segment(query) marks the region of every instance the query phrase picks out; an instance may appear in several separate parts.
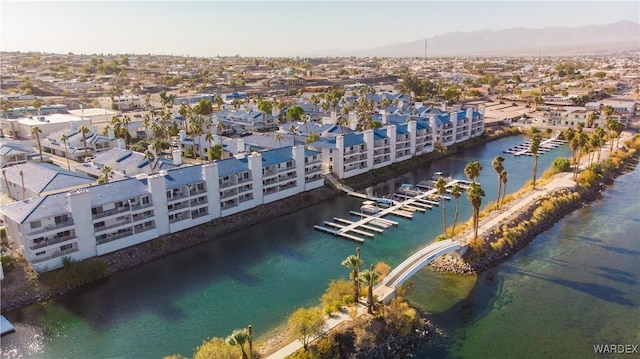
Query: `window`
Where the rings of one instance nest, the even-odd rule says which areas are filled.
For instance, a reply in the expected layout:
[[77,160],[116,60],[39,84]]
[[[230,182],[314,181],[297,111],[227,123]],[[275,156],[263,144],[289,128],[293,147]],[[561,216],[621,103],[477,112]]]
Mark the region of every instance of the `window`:
[[31,229],[33,229],[41,227],[41,221],[34,221],[30,223]]
[[55,224],[58,225],[64,223],[66,223],[68,221],[68,217],[65,213],[64,215],[61,215],[54,218]]
[[65,251],[73,248],[73,244],[67,244],[60,246],[60,251]]
[[141,201],[143,205],[146,205],[150,203],[149,197],[147,196],[145,196],[141,198]]
[[46,253],[46,251],[41,251],[39,252],[38,252],[34,255],[38,256],[42,255]]

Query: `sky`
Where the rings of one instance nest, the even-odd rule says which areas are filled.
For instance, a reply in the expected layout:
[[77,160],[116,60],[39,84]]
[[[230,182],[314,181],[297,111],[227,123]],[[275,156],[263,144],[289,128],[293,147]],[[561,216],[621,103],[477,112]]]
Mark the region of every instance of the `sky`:
[[498,30],[516,27],[539,28],[550,26],[575,26],[605,24],[626,20],[640,22],[640,2],[636,1],[429,1],[200,1],[187,2],[167,1],[40,1],[14,1],[0,0],[0,51],[33,51],[54,53],[99,54],[153,54],[203,56],[301,56],[348,55],[349,51],[364,50],[396,43],[419,40],[451,32],[466,32],[485,29]]

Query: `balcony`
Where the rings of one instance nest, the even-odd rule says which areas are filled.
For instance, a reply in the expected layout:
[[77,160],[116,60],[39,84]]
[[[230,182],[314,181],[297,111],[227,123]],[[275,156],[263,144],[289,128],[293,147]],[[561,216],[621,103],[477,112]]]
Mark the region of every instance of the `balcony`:
[[173,212],[187,208],[189,207],[188,202],[183,202],[185,203],[180,203],[174,204],[172,208],[168,210],[169,213]]
[[133,217],[133,222],[137,222],[148,218],[154,217],[154,213],[152,212],[148,214],[141,213],[143,214],[134,214]]
[[171,202],[175,201],[189,197],[190,196],[186,193],[180,192],[176,193],[174,193],[171,197],[167,199],[167,202]]
[[106,238],[99,239],[96,239],[96,244],[98,245],[106,243],[130,236],[134,234],[132,230],[129,227],[128,231],[123,232],[119,233],[109,236],[108,234]]
[[208,202],[207,198],[205,197],[201,197],[201,199],[195,199],[190,201],[190,206],[192,207],[207,204]]
[[114,228],[129,224],[131,224],[131,222],[130,218],[127,218],[127,220],[123,221],[107,226],[96,228],[94,224],[94,229],[95,233],[99,233]]
[[45,239],[41,242],[29,247],[29,248],[33,250],[46,247],[52,245],[60,243],[77,238],[78,237],[74,234],[71,235],[59,237],[55,237],[52,239]]
[[131,208],[127,205],[123,206],[125,207],[116,208],[105,211],[100,212],[93,214],[93,219],[98,219],[117,214],[129,212]]
[[73,219],[68,219],[67,221],[56,224],[47,225],[47,226],[36,229],[32,232],[28,232],[27,235],[31,236],[58,229],[73,225],[74,224]]
[[131,211],[136,211],[147,208],[151,207],[154,205],[150,202],[149,202],[145,204],[136,204],[131,206]]
[[53,253],[48,256],[42,257],[37,257],[30,262],[34,263],[40,263],[45,261],[63,256],[75,252],[79,251],[78,250],[77,248],[72,248],[67,250],[61,251],[57,251]]
[[206,188],[195,188],[190,190],[190,196],[192,196],[200,194],[207,192]]
[[168,223],[174,223],[188,219],[190,219],[190,218],[189,214],[183,214],[176,216],[168,221],[170,222]]
[[141,224],[139,224],[134,226],[135,234],[143,233],[144,232],[155,229],[157,227],[154,225],[150,226],[146,226],[146,227]]

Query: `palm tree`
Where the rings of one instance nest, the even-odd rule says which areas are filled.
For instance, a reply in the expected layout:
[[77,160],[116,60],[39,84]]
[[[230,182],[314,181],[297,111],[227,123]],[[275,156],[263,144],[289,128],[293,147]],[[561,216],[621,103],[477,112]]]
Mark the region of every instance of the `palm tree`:
[[621,133],[625,128],[625,125],[621,122],[616,121],[614,126],[614,130],[616,141],[616,147],[619,147],[619,141]]
[[143,116],[143,125],[145,129],[146,140],[150,140],[149,132],[149,128],[150,124],[153,119],[153,115],[149,112]]
[[373,314],[373,306],[374,302],[373,293],[373,286],[379,277],[378,273],[374,271],[374,265],[371,265],[370,270],[365,270],[361,273],[359,279],[361,283],[367,284],[368,288],[367,299],[367,310],[369,314]]
[[37,112],[37,116],[40,116],[40,109],[42,106],[42,102],[40,100],[36,99],[35,101],[34,99],[33,105]]
[[275,140],[278,141],[279,145],[279,148],[281,143],[281,142],[283,138],[282,134],[278,132],[276,132],[274,138],[275,136]]
[[151,151],[147,149],[144,153],[144,159],[146,159],[148,161],[150,170],[150,174],[153,174],[154,172],[153,163],[154,155]]
[[537,173],[537,167],[538,157],[539,153],[538,153],[540,145],[542,139],[540,134],[537,132],[532,136],[529,150],[533,155],[533,168],[532,172],[533,174],[532,183],[532,187],[535,188],[536,177]]
[[220,120],[216,123],[216,127],[217,133],[221,137],[224,129],[224,123]]
[[493,159],[492,164],[493,170],[497,173],[498,177],[499,183],[497,194],[498,194],[497,203],[499,203],[501,191],[501,185],[502,183],[500,179],[500,175],[503,170],[504,170],[504,166],[503,164],[505,159],[501,156],[497,156]]
[[296,136],[295,138],[296,132],[296,127],[292,124],[289,129],[289,131],[292,135],[293,133],[293,145],[295,145],[296,140],[295,142]]
[[[601,112],[605,117],[605,125],[610,132],[610,134],[613,130],[613,126],[611,116],[614,112],[614,111],[613,107],[609,105],[605,105],[602,109]],[[613,138],[611,138],[610,152],[614,151],[613,150]]]
[[358,277],[358,273],[360,269],[364,263],[357,255],[349,255],[341,264],[351,270],[350,276],[353,281],[354,291],[354,301],[358,303],[359,294]]
[[[5,119],[8,119],[9,117],[9,110],[10,108],[8,104],[4,101],[2,101],[0,106],[4,115]],[[0,138],[4,138],[4,134],[2,126],[0,124]]]
[[588,128],[592,128],[594,125],[596,117],[596,113],[595,112],[591,112],[587,117],[587,126]]
[[114,174],[114,172],[111,167],[105,165],[105,166],[102,167],[100,172],[103,177],[99,180],[99,183],[108,183],[110,178],[112,178]]
[[457,184],[456,184],[452,187],[451,191],[451,195],[455,198],[456,202],[456,204],[454,216],[454,221],[452,229],[452,236],[455,235],[455,228],[458,217],[459,203],[459,199],[463,191],[462,187]]
[[503,170],[500,174],[500,180],[502,184],[502,195],[498,202],[498,208],[500,208],[501,202],[502,201],[503,201],[506,195],[506,187],[508,180],[508,172]]
[[480,174],[482,170],[482,166],[479,162],[475,161],[469,163],[465,166],[464,171],[465,176],[471,180],[475,183]]
[[435,187],[440,197],[441,204],[443,217],[442,216],[443,222],[443,227],[444,237],[446,238],[447,233],[446,232],[446,210],[444,193],[446,192],[446,188],[447,182],[443,177],[439,177],[435,184]]
[[64,144],[65,152],[65,156],[68,168],[69,171],[70,169],[70,165],[68,155],[68,146],[67,148],[68,137],[64,134],[61,135],[60,141]]
[[233,331],[231,335],[226,338],[226,342],[230,345],[239,347],[242,353],[242,359],[249,359],[246,352],[244,346],[250,342],[251,338],[249,334],[247,329],[239,329]]
[[473,222],[474,238],[477,238],[478,234],[479,218],[479,211],[482,201],[482,197],[484,197],[485,193],[480,184],[475,182],[470,184],[467,193],[467,197],[473,208]]
[[90,129],[85,126],[81,126],[78,130],[82,135],[83,141],[84,150],[85,154],[85,158],[89,157],[88,156],[88,154],[87,139],[86,134],[90,132]]
[[129,142],[130,136],[128,128],[129,123],[130,125],[131,120],[129,116],[128,115],[124,115],[121,121],[121,122],[124,126],[124,130],[125,130],[124,134],[124,138],[126,147],[127,149],[129,146]]
[[594,136],[598,138],[598,150],[597,161],[600,162],[600,159],[602,147],[605,143],[604,137],[605,139],[606,134],[605,130],[601,127],[597,127],[594,133]]
[[41,163],[45,162],[43,160],[42,149],[40,140],[39,136],[42,132],[42,131],[38,126],[34,126],[31,130],[31,135],[35,137],[37,141],[37,144],[40,156]]

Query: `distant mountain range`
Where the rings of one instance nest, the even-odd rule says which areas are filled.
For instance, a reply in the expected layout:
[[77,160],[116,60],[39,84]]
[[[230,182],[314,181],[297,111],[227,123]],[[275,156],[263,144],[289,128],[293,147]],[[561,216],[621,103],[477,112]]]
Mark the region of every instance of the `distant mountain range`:
[[[563,55],[600,54],[629,49],[640,50],[640,24],[629,21],[622,21],[610,24],[575,27],[547,27],[540,29],[535,29],[520,27],[501,30],[481,30],[470,32],[455,32],[435,36],[427,39],[427,57],[452,56],[505,56]],[[397,43],[367,50],[344,53],[341,56],[418,57],[424,57],[425,39],[406,43]]]

